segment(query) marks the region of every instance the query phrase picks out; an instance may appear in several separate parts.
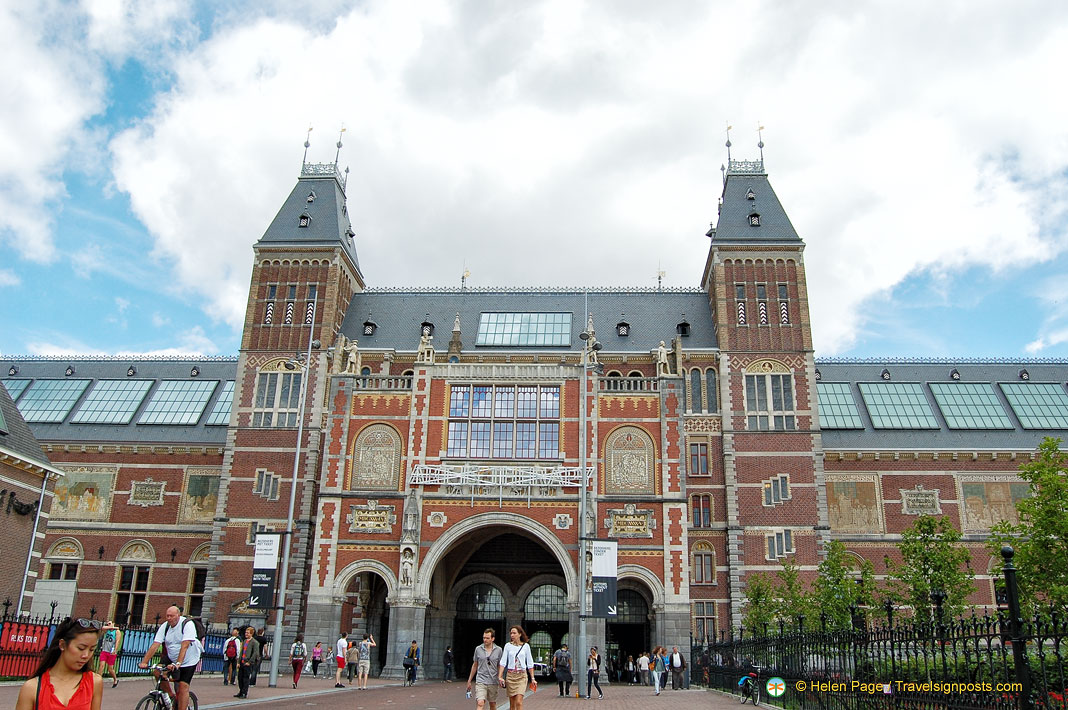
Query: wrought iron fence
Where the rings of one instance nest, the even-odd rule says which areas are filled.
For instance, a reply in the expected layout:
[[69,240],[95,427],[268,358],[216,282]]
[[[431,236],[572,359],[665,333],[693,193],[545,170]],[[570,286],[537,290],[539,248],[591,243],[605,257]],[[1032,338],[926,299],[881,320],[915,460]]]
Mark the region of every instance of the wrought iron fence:
[[[694,644],[691,650],[691,683],[738,694],[740,679],[751,671],[758,672],[763,703],[791,710],[876,710],[904,708],[908,710],[1068,710],[1065,697],[1068,686],[1068,618],[1054,610],[1027,619],[1021,615],[1011,548],[1004,548],[1007,606],[994,612],[954,619],[942,618],[943,595],[933,593],[934,619],[894,619],[894,607],[887,606],[884,619],[866,619],[864,609],[854,609],[852,629],[828,629],[826,617],[779,622],[778,628],[749,629]],[[781,679],[781,687],[768,687],[771,679]]]
[[[32,617],[26,614],[19,616],[5,613],[0,620],[0,678],[24,678],[33,673],[44,649],[48,646],[58,625],[63,621],[65,617]],[[159,628],[158,624],[121,626],[116,665],[116,672],[121,675],[142,675],[150,672],[137,666],[151,645]],[[208,629],[198,671],[211,673],[222,672],[224,664],[223,645],[229,634],[225,626],[211,625]],[[99,647],[94,661],[99,669]],[[153,658],[158,660],[161,654],[158,650]]]

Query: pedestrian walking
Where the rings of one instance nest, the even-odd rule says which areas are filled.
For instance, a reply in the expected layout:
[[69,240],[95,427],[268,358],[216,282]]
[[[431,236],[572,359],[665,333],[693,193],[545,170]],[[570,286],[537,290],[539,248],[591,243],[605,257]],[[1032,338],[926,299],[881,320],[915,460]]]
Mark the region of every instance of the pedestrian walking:
[[223,685],[236,685],[238,680],[239,662],[242,647],[241,630],[235,627],[231,629],[231,634],[224,643],[223,652],[224,665],[223,676]]
[[292,685],[295,690],[298,686],[299,680],[308,654],[306,645],[303,641],[303,635],[298,633],[291,648],[290,655],[290,661],[293,672],[293,678]]
[[322,661],[322,656],[323,650],[321,641],[317,641],[312,651],[312,667],[313,677],[317,677],[318,668]]
[[603,692],[599,684],[599,680],[602,664],[602,659],[598,652],[597,647],[592,647],[587,659],[587,692],[586,699],[590,699],[592,692],[592,688],[596,687],[598,694],[598,699],[603,699]]
[[45,650],[32,676],[22,684],[16,701],[15,710],[100,710],[103,691],[103,679],[89,668],[99,637],[101,626],[100,621],[77,618],[68,618],[58,625],[51,641]]
[[121,641],[122,633],[112,620],[108,620],[103,626],[99,646],[100,663],[103,671],[101,675],[105,672],[109,674],[113,682],[111,687],[115,688],[118,684],[117,673],[117,657]]
[[485,710],[485,706],[488,702],[489,710],[496,710],[498,692],[499,688],[498,677],[498,669],[500,660],[503,654],[503,649],[495,644],[495,631],[491,628],[486,628],[483,634],[483,643],[474,649],[473,660],[467,683],[467,692],[470,696],[473,684],[477,710]]
[[650,663],[651,673],[653,680],[655,695],[659,695],[662,689],[665,680],[666,664],[665,656],[666,652],[665,648],[661,646],[656,646],[653,651]]
[[358,681],[358,666],[360,655],[359,646],[354,642],[348,646],[346,653],[346,669],[348,680],[348,685],[351,686],[353,677],[356,676]]
[[335,644],[335,661],[336,665],[335,676],[335,688],[343,688],[344,686],[341,682],[341,675],[345,668],[346,662],[345,658],[348,647],[347,637],[347,633],[342,632]]
[[252,678],[262,659],[261,647],[254,634],[254,628],[250,626],[245,629],[245,638],[242,648],[242,653],[239,664],[239,692],[233,697],[242,698],[247,698]]
[[421,662],[421,652],[417,640],[413,640],[402,661],[405,671],[405,685],[409,686],[413,686],[417,679],[418,668]]
[[560,697],[570,696],[570,691],[573,680],[573,665],[571,655],[568,649],[568,645],[565,642],[554,654],[552,660],[552,667],[558,684]]
[[684,688],[686,663],[685,659],[677,647],[673,647],[672,652],[669,657],[668,661],[670,666],[672,681],[672,690],[679,690]]
[[[498,680],[500,687],[505,688],[509,699],[510,710],[522,710],[524,694],[528,684],[527,680],[529,675],[529,686],[532,691],[536,691],[537,683],[533,671],[533,659],[529,644],[529,638],[521,627],[517,625],[512,625],[509,630],[510,641],[504,646],[499,663],[498,672]],[[507,669],[507,679],[504,677]]]
[[643,686],[649,686],[651,681],[650,676],[650,653],[643,650],[637,662],[638,667],[640,684]]
[[453,661],[453,655],[451,645],[447,647],[443,657],[443,664],[444,668],[443,675],[443,682],[452,682],[451,677],[452,677]]

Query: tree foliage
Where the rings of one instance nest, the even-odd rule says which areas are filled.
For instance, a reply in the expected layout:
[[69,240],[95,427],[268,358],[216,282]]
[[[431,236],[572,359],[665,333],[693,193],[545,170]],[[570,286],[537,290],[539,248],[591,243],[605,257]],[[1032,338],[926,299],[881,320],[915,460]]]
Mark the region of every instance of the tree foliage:
[[1062,609],[1068,606],[1068,472],[1068,454],[1060,449],[1061,439],[1046,438],[1038,448],[1035,460],[1020,466],[1020,477],[1029,483],[1030,497],[1018,500],[1016,504],[1019,520],[1018,525],[1005,520],[994,526],[989,544],[992,552],[1000,557],[1000,546],[1007,544],[1014,548],[1021,600],[1025,608],[1032,610],[1039,605],[1049,605]]
[[769,577],[762,573],[746,576],[746,597],[747,601],[744,612],[743,621],[744,628],[748,630],[756,630],[756,633],[763,633],[765,624],[770,625],[775,620],[779,606],[775,586]]
[[812,601],[826,619],[827,629],[842,629],[852,626],[852,610],[864,606],[873,607],[875,603],[874,594],[875,590],[874,573],[872,563],[866,559],[860,563],[858,571],[855,559],[847,553],[844,545],[838,541],[832,541],[828,544],[825,558],[820,563],[818,569],[818,577],[813,586]]
[[966,609],[969,595],[975,591],[974,574],[968,565],[971,553],[960,544],[961,534],[947,517],[922,516],[902,532],[902,540],[898,546],[902,560],[890,568],[889,595],[895,602],[913,607],[918,617],[933,618],[934,609],[930,594],[937,589],[947,594],[943,606],[944,618],[959,616]]

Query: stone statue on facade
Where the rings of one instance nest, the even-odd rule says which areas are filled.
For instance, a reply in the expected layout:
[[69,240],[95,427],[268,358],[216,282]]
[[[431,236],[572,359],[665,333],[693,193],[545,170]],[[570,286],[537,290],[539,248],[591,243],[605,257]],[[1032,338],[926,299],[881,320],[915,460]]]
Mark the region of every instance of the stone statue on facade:
[[416,362],[433,364],[435,360],[435,351],[432,345],[433,336],[425,333],[420,338],[417,354]]
[[358,340],[350,340],[346,345],[344,350],[346,358],[345,373],[356,375],[360,374],[361,355],[358,348]]
[[664,341],[660,341],[659,345],[656,350],[656,370],[657,376],[668,375],[670,374],[670,368],[666,346]]
[[402,554],[400,584],[407,587],[412,585],[414,581],[413,575],[414,559],[414,554],[411,549],[405,549]]
[[419,535],[419,504],[414,491],[411,491],[408,495],[405,501],[402,529],[402,541],[407,542],[417,542]]

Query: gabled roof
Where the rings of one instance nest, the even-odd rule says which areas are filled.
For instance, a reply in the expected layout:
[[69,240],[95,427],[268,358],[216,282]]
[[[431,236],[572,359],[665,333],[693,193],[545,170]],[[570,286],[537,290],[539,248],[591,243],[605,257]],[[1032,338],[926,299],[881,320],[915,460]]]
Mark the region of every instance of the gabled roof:
[[[347,211],[343,177],[337,172],[335,165],[305,164],[296,185],[256,245],[307,247],[312,246],[343,247],[358,272],[360,268],[354,241],[354,235]],[[306,227],[300,227],[302,214],[308,218]]]
[[[416,351],[419,341],[421,324],[427,320],[435,325],[433,346],[439,351],[447,350],[455,317],[459,312],[463,352],[574,352],[581,348],[580,334],[586,327],[586,309],[593,313],[596,336],[606,352],[647,352],[675,337],[677,324],[684,320],[690,324],[690,334],[682,339],[683,349],[713,349],[718,347],[707,294],[699,289],[643,289],[569,288],[523,289],[485,288],[396,289],[368,289],[352,297],[341,331],[349,338],[358,340],[360,348]],[[480,315],[484,313],[571,313],[570,346],[525,347],[476,346]],[[368,319],[377,325],[374,335],[364,336],[361,328]],[[629,333],[624,338],[618,335],[616,327],[619,322],[629,323]]]
[[30,428],[20,414],[13,400],[5,388],[0,386],[0,449],[7,451],[28,462],[51,468],[51,463]]
[[[829,429],[821,422],[823,447],[829,450],[949,450],[960,451],[1009,450],[1019,451],[1034,450],[1047,436],[1068,438],[1068,429],[1026,429],[1006,397],[1002,384],[1028,383],[1048,385],[1068,399],[1068,361],[948,359],[817,359],[814,364],[819,374],[819,387],[834,383],[845,383],[856,405],[862,428],[848,429]],[[876,428],[869,408],[861,392],[860,383],[917,383],[922,397],[927,400],[937,428]],[[946,413],[936,399],[932,386],[940,383],[981,384],[984,392],[992,392],[996,400],[989,403],[995,410],[1004,410],[1004,428],[951,428]],[[981,411],[982,403],[965,405],[974,411]]]
[[[744,244],[802,244],[801,240],[771,186],[761,161],[730,161],[725,176],[721,207],[714,233],[711,233],[713,245]],[[759,226],[754,226],[749,222],[752,214],[759,214]],[[746,198],[751,191],[753,199]]]

